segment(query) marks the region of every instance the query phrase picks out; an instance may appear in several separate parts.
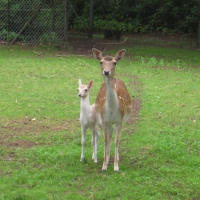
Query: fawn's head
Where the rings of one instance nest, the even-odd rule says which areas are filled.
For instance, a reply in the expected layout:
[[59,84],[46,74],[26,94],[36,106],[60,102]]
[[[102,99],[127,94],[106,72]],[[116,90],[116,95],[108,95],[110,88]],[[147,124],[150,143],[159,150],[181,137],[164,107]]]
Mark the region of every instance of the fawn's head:
[[79,79],[78,82],[79,87],[78,88],[78,96],[82,98],[88,97],[87,96],[88,94],[91,87],[92,87],[93,81],[92,79],[88,84],[89,85],[82,84],[81,79]]
[[127,50],[123,49],[117,52],[116,56],[115,57],[109,56],[102,56],[102,52],[94,48],[92,50],[94,57],[100,61],[100,62],[102,73],[105,77],[112,76],[113,78],[115,71],[115,67],[118,61],[121,60],[124,56],[126,51]]

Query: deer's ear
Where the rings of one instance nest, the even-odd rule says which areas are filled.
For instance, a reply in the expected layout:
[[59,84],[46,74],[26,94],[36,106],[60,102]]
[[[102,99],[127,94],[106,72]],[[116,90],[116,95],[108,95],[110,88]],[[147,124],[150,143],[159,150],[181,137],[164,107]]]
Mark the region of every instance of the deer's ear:
[[88,88],[90,89],[91,88],[93,84],[93,80],[91,80],[88,84]]
[[78,81],[78,85],[81,85],[82,83],[80,78]]
[[127,50],[123,49],[119,51],[118,51],[115,58],[117,62],[118,61],[121,60],[124,56],[126,51]]
[[103,59],[102,58],[102,52],[94,48],[93,47],[92,51],[94,58],[95,58],[99,60]]

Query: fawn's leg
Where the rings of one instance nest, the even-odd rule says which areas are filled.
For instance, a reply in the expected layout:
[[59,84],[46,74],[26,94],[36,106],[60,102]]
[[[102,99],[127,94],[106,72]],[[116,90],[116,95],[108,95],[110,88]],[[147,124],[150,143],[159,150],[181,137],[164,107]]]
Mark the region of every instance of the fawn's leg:
[[80,160],[81,162],[84,161],[84,149],[86,141],[86,132],[87,128],[83,126],[81,127],[82,131],[82,138],[81,142],[82,146],[81,155],[81,159]]

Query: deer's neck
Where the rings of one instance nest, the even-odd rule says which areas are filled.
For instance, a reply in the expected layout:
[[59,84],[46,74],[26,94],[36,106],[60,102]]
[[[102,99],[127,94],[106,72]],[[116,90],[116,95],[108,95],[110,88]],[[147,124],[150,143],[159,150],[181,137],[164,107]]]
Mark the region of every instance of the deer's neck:
[[105,77],[106,91],[106,107],[107,105],[110,109],[118,107],[118,102],[116,93],[115,88],[113,81],[113,78],[111,77]]
[[81,98],[81,112],[84,113],[88,113],[86,112],[90,111],[91,107],[89,100],[89,95],[88,93],[87,97],[83,98]]

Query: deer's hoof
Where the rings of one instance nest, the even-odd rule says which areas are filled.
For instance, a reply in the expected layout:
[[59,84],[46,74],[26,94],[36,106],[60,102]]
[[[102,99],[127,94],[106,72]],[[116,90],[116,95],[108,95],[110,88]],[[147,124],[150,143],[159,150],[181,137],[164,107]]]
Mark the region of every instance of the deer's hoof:
[[104,163],[102,169],[102,171],[106,171],[107,169],[107,164]]
[[114,166],[114,171],[117,172],[119,171],[119,166],[117,165]]

